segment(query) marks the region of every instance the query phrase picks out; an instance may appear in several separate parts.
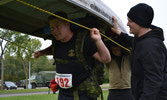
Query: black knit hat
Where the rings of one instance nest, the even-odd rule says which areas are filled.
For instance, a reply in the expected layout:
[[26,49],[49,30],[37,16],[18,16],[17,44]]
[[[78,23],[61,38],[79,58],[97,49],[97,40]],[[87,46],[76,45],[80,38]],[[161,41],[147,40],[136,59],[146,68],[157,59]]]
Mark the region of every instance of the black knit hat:
[[149,28],[152,22],[154,16],[154,12],[151,6],[148,5],[143,3],[140,3],[131,8],[127,15],[129,18],[137,24],[143,27],[148,28]]

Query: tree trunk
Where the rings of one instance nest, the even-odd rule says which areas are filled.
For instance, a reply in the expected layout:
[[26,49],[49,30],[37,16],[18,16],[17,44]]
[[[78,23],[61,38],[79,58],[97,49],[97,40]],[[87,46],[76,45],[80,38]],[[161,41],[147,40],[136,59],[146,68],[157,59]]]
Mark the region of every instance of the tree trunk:
[[25,80],[26,90],[28,87],[28,69],[27,65],[28,65],[26,61],[22,58],[23,65],[26,78]]
[[4,66],[3,57],[2,55],[0,61],[1,59],[1,90],[3,90],[4,86],[3,87],[4,79]]

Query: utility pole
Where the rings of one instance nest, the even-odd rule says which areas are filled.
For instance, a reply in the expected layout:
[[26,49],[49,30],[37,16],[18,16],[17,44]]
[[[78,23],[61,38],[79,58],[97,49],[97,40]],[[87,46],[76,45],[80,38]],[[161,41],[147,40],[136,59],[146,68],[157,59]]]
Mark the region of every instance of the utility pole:
[[31,62],[29,60],[29,74],[28,85],[28,89],[32,89],[32,86],[30,82],[31,72]]

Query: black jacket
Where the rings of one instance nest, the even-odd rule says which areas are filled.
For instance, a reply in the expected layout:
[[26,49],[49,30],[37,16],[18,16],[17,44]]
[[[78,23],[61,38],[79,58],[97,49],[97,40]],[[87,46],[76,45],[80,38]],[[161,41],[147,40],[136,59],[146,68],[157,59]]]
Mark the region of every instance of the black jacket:
[[137,100],[167,100],[167,69],[166,71],[167,65],[166,66],[167,60],[167,51],[165,46],[163,42],[164,40],[163,31],[162,29],[155,26],[151,26],[152,30],[144,35],[138,38],[136,37],[131,37],[126,34],[121,33],[120,38],[121,39],[123,40],[132,47],[131,63],[132,65],[132,80],[131,78],[132,84],[132,91],[136,99]]

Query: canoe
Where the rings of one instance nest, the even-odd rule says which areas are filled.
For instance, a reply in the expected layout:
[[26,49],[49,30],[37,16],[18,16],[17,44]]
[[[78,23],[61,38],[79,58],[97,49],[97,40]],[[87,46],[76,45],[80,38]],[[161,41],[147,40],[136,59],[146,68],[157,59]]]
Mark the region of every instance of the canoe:
[[[124,25],[117,15],[108,7],[100,0],[21,0],[31,5],[38,7],[47,11],[53,13],[57,11],[62,11],[66,12],[70,20],[80,24],[88,25],[87,27],[94,27],[92,26],[94,22],[99,23],[100,26],[103,26],[100,28],[104,28],[105,30],[109,28],[113,25],[112,20],[112,16],[116,16],[118,20],[119,28],[123,31],[125,31]],[[29,6],[19,2],[16,0],[0,0],[0,27],[3,28],[16,31],[30,35],[31,35],[47,39],[50,37],[51,33],[48,25],[48,19],[46,19],[50,16],[49,14],[37,9],[33,8]],[[87,23],[90,21],[89,26]],[[84,22],[88,22],[86,23],[82,23]],[[80,27],[76,27],[74,28],[78,28]]]

